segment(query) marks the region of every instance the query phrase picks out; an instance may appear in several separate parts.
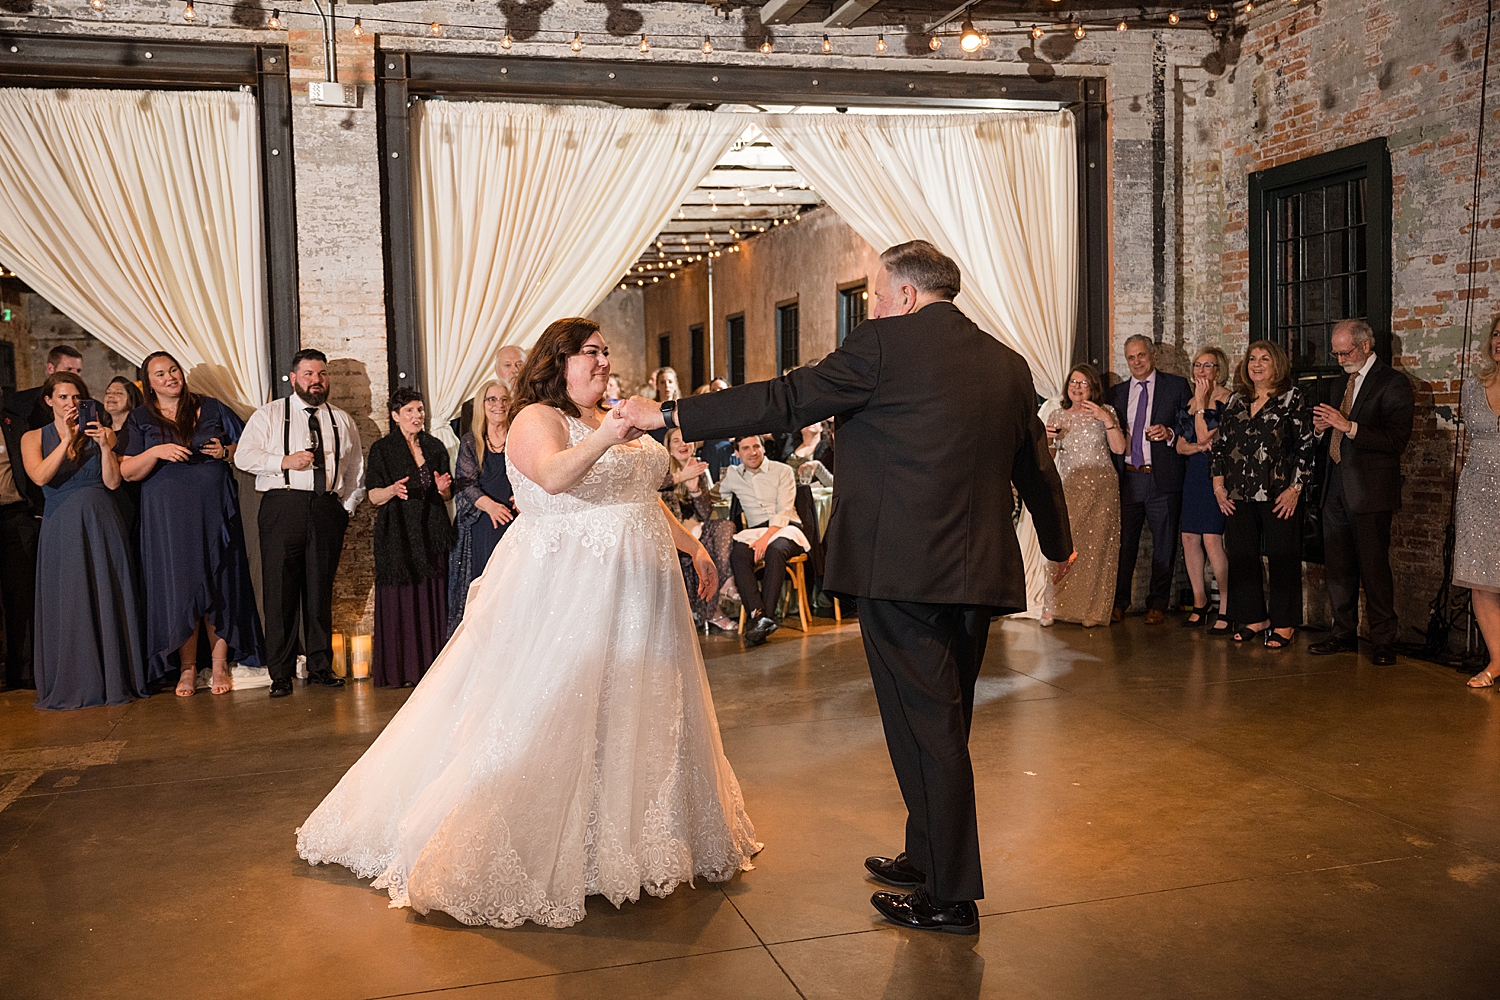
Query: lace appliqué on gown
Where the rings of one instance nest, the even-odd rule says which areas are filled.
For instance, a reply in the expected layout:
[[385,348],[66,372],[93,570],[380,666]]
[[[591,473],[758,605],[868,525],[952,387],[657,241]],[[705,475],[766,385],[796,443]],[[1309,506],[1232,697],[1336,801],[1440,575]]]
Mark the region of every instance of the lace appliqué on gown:
[[[668,461],[662,446],[643,438],[638,445],[613,447],[574,489],[552,497],[510,466],[519,515],[470,589],[465,618],[436,662],[388,727],[298,831],[298,852],[311,863],[337,862],[389,892],[393,906],[443,910],[466,924],[569,926],[584,917],[586,895],[601,894],[617,906],[646,892],[661,897],[699,876],[719,882],[753,866],[749,859],[758,849],[736,777],[725,758],[678,561],[655,494]],[[591,429],[570,419],[570,444],[581,442]]]

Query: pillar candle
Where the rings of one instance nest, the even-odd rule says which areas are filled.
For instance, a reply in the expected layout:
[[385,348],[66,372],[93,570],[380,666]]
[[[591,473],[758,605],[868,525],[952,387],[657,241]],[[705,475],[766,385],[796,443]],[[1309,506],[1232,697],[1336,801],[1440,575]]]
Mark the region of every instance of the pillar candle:
[[336,632],[332,635],[331,645],[332,649],[332,669],[335,676],[342,678],[348,676],[347,661],[344,637],[342,633]]
[[356,679],[369,678],[372,655],[372,637],[368,635],[353,635],[353,675]]

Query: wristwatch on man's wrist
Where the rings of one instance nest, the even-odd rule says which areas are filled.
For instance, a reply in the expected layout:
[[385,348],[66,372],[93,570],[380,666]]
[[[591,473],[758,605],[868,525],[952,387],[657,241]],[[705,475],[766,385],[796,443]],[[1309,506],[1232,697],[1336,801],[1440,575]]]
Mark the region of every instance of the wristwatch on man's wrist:
[[677,427],[676,412],[677,400],[669,400],[662,403],[660,407],[665,429],[671,429]]

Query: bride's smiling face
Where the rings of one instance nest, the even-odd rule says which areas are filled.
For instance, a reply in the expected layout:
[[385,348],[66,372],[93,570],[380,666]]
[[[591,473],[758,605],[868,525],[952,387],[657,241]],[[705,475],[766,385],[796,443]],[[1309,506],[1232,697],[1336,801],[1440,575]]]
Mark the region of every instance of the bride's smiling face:
[[597,330],[584,342],[578,354],[568,357],[566,379],[568,396],[577,404],[585,408],[593,408],[604,395],[611,370],[608,346]]

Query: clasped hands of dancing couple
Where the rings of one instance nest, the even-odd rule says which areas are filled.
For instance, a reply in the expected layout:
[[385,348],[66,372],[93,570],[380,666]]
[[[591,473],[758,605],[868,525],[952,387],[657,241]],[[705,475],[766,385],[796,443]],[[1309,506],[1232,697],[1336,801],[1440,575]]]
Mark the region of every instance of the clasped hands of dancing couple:
[[907,811],[904,850],[865,861],[871,878],[907,892],[876,891],[871,904],[901,927],[977,934],[983,886],[969,739],[977,680],[992,618],[1026,608],[1025,573],[1013,525],[1013,494],[1028,506],[1044,554],[1065,574],[1075,558],[1061,482],[1049,454],[1027,363],[956,309],[959,268],[932,245],[915,241],[887,250],[872,284],[872,316],[822,362],[775,379],[663,404],[635,397],[608,411],[599,406],[609,377],[608,347],[590,320],[559,320],[543,333],[517,380],[506,459],[519,514],[470,588],[463,622],[397,716],[298,831],[298,852],[311,863],[338,862],[389,891],[394,905],[441,909],[467,924],[568,926],[583,918],[585,896],[601,893],[617,906],[644,891],[661,897],[695,876],[728,880],[760,850],[737,779],[725,756],[676,550],[691,555],[705,596],[718,590],[713,560],[658,499],[668,454],[646,431],[676,427],[691,441],[791,431],[837,416],[841,458],[826,540],[824,589],[854,600],[892,763]]

